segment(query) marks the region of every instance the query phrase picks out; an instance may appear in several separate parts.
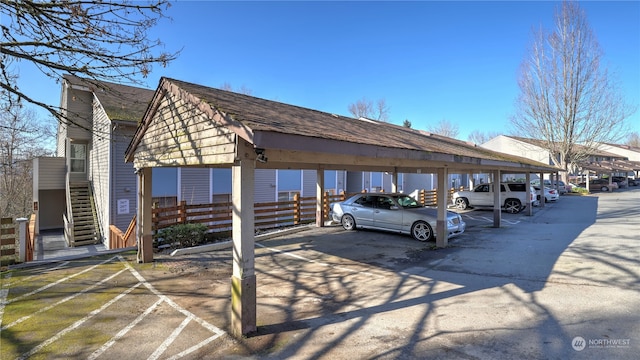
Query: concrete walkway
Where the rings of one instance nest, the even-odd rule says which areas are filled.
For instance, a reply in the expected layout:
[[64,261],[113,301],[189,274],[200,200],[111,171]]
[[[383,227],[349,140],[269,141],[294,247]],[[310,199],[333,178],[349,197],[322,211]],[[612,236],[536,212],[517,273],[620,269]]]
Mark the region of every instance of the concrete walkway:
[[62,229],[57,229],[55,230],[51,230],[41,231],[36,240],[35,247],[34,262],[44,262],[62,260],[66,260],[72,258],[84,257],[107,253],[107,250],[103,243],[92,245],[87,245],[76,247],[69,247],[65,241],[63,231]]

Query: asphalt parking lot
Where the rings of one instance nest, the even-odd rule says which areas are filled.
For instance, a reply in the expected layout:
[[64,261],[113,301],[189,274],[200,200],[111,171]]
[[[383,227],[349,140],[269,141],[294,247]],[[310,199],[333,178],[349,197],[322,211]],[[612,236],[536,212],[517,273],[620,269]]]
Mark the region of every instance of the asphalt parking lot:
[[534,210],[534,215],[503,213],[503,227],[492,228],[492,211],[464,212],[463,217],[469,226],[465,234],[451,240],[448,249],[435,249],[434,243],[420,243],[406,236],[369,231],[346,232],[339,227],[314,228],[256,244],[256,269],[258,285],[258,333],[240,340],[228,336],[231,261],[229,249],[176,257],[157,255],[154,264],[136,264],[131,253],[52,264],[45,267],[14,270],[3,274],[0,358],[69,358],[304,359],[525,359],[635,359],[640,348],[640,208],[640,188],[623,191],[586,196],[564,196],[557,202]]

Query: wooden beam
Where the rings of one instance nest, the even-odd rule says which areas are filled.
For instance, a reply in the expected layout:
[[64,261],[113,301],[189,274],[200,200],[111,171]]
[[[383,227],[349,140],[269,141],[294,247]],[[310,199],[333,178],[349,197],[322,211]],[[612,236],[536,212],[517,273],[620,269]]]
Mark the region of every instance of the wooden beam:
[[257,330],[256,315],[256,295],[255,255],[254,212],[255,155],[251,157],[253,150],[248,147],[245,141],[241,140],[239,144],[239,152],[240,158],[232,168],[232,200],[233,204],[232,221],[233,253],[233,262],[231,304],[231,329],[234,336],[241,337]]
[[501,174],[500,170],[494,170],[492,173],[493,179],[492,184],[493,182],[493,194],[494,198],[493,217],[493,227],[498,228],[501,226],[502,197],[501,194]]
[[323,204],[324,184],[324,168],[321,167],[317,169],[316,184],[316,227],[324,227],[324,208]]
[[446,167],[438,168],[437,175],[437,213],[436,236],[436,246],[439,248],[447,247],[448,243],[448,233],[446,217],[447,212],[448,186],[448,170]]
[[152,224],[152,168],[143,168],[138,170],[138,211],[137,216],[138,220],[137,229],[137,238],[138,248],[137,259],[139,263],[148,263],[153,261]]

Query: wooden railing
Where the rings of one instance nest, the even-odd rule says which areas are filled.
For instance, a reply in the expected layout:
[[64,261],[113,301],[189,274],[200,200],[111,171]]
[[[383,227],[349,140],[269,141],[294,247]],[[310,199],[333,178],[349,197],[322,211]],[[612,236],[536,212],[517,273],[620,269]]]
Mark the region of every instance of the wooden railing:
[[16,263],[16,258],[18,242],[16,237],[17,235],[16,227],[13,221],[13,218],[0,218],[0,265],[4,266]]
[[[177,224],[194,223],[205,224],[210,232],[217,233],[230,232],[232,228],[232,222],[233,204],[230,202],[188,205],[184,200],[177,205],[160,207],[155,203],[152,210],[152,230],[154,234],[161,230]],[[302,197],[296,194],[292,200],[284,201],[258,203],[254,204],[254,218],[256,230],[281,227],[316,222],[316,197]],[[331,203],[343,201],[354,194],[343,193],[334,195],[325,192],[322,201],[324,221],[329,220],[329,207]],[[437,206],[437,190],[420,190],[417,194],[417,201],[426,206]],[[111,236],[123,236],[121,231],[113,227]],[[452,194],[456,189],[451,189],[448,193],[448,203],[450,203]]]
[[36,236],[35,231],[36,217],[36,213],[32,213],[30,217],[26,234],[26,252],[25,257],[27,262],[29,261],[33,261],[35,249],[35,240]]
[[67,245],[74,244],[74,227],[73,212],[71,200],[70,181],[70,175],[67,171],[65,179],[66,203],[66,213],[63,213],[64,235]]
[[[231,231],[232,223],[232,203],[228,202],[222,203],[198,204],[188,205],[183,201],[175,206],[160,208],[155,206],[152,210],[152,228],[154,232],[173,225],[187,223],[201,223],[207,225],[210,231],[215,232]],[[293,200],[276,202],[254,203],[255,229],[262,229],[301,224],[315,222],[316,197],[302,197],[296,194]]]
[[118,228],[114,225],[110,225],[109,230],[110,230],[109,239],[109,249],[119,249],[123,248],[132,247],[136,245],[135,229],[137,224],[135,215],[129,225],[127,229],[124,233]]
[[0,219],[0,264],[4,266],[14,264],[18,262],[24,262],[33,261],[34,253],[35,225],[36,215],[32,214],[29,219],[24,218],[18,219],[14,222],[14,218],[4,218]]

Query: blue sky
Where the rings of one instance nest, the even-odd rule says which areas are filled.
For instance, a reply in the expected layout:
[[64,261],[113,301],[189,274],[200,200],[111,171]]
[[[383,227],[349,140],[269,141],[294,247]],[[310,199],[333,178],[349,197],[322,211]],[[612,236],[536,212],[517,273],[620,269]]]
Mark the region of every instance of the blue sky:
[[[248,87],[254,96],[348,116],[348,105],[364,97],[373,101],[383,97],[390,108],[390,122],[400,124],[407,118],[415,128],[424,129],[444,119],[459,126],[459,138],[465,140],[472,130],[509,133],[509,118],[514,112],[514,103],[519,92],[517,85],[518,71],[531,37],[531,28],[552,25],[554,10],[559,3],[547,1],[351,2],[248,2],[177,1],[166,13],[173,21],[163,21],[149,36],[163,40],[168,51],[182,49],[181,56],[166,68],[156,66],[145,81],[149,88],[155,88],[161,75],[218,88],[227,82],[235,88]],[[633,106],[640,106],[640,1],[581,1],[582,6],[605,54],[605,64],[616,74],[622,95]],[[23,70],[23,89],[40,94],[40,98],[57,106],[60,92],[59,84]],[[640,110],[629,119],[632,130],[640,133]]]

